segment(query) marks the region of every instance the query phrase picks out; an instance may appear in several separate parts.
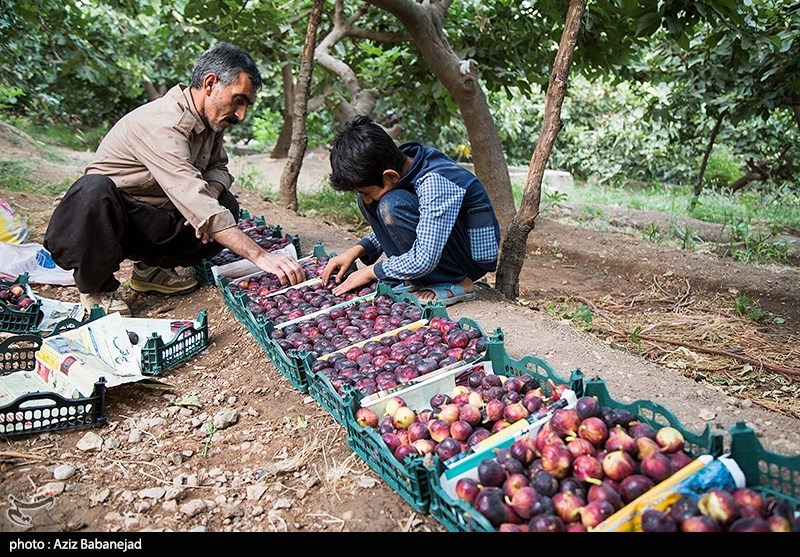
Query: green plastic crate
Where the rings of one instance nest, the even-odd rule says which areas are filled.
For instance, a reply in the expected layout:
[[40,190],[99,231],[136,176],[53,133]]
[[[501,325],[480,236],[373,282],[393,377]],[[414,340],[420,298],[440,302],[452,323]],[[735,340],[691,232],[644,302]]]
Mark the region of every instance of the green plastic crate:
[[[198,280],[205,286],[214,286],[216,285],[213,273],[211,269],[214,265],[210,259],[205,259],[193,267]],[[294,245],[298,258],[302,257],[301,245],[299,235],[286,234],[285,237],[288,237],[290,242]],[[277,238],[284,237],[282,229],[279,225],[267,225],[263,225],[273,227],[273,237]]]
[[[72,399],[68,399],[54,393],[46,392],[28,393],[0,408],[0,438],[7,438],[46,432],[102,426],[107,421],[104,413],[106,388],[105,379],[95,383],[91,396]],[[0,376],[20,372],[36,370],[35,354],[42,345],[42,336],[35,334],[13,335],[0,344]]]
[[795,511],[800,511],[800,454],[790,456],[784,455],[765,450],[752,428],[746,426],[745,422],[740,421],[730,428],[730,454],[743,471],[746,479],[746,485],[768,497],[784,497],[793,505]]
[[[218,281],[225,305],[228,307],[235,317],[249,329],[248,324],[255,322],[261,322],[263,319],[255,317],[247,308],[247,304],[250,300],[246,293],[238,292],[234,294],[227,286],[232,282],[226,277],[220,276]],[[310,257],[319,258],[326,257],[330,258],[337,254],[327,254],[324,246],[321,242],[317,242]],[[255,273],[255,275],[267,274],[264,272],[262,273]]]
[[41,301],[38,300],[33,293],[28,282],[30,276],[26,273],[18,276],[16,280],[10,282],[0,281],[0,284],[8,286],[18,283],[24,286],[28,295],[36,301],[27,308],[23,310],[10,308],[4,303],[0,301],[0,331],[4,332],[19,333],[33,332],[37,331],[38,324],[42,316],[41,311]]
[[147,340],[141,351],[141,362],[142,374],[156,376],[160,375],[203,350],[209,345],[208,322],[208,310],[202,310],[198,316],[198,326],[188,325],[180,329],[170,341],[166,342],[155,332]]
[[[633,413],[637,419],[655,428],[669,425],[681,432],[686,440],[685,449],[691,456],[696,457],[702,454],[709,454],[716,457],[723,453],[723,437],[721,433],[713,430],[707,425],[703,433],[697,434],[686,429],[672,412],[663,406],[648,400],[640,400],[626,405],[611,398],[603,380],[594,379],[583,381],[583,395],[576,391],[579,396],[596,396],[599,403],[612,409],[623,408]],[[438,478],[444,470],[443,465],[438,460],[427,470],[430,476],[432,499],[430,512],[447,530],[462,532],[495,532],[496,530],[487,519],[466,502],[452,499],[439,485]],[[573,376],[583,376],[579,368],[572,372]]]
[[[302,393],[309,393],[309,383],[307,371],[310,370],[310,362],[315,358],[312,354],[302,351],[287,353],[280,347],[279,343],[270,338],[270,334],[276,329],[275,325],[267,320],[258,320],[248,311],[245,324],[265,351],[268,357],[280,372],[289,379],[292,384]],[[407,301],[413,303],[419,307],[418,301],[414,298],[408,298],[406,294],[400,295],[394,294],[386,284],[379,283],[374,295],[387,295],[395,301]],[[322,404],[328,401],[326,394],[319,390],[315,390],[315,399]],[[364,298],[355,298],[337,306],[333,306],[323,311],[329,311],[336,307],[340,307],[360,302]],[[423,310],[424,314],[432,310]],[[247,303],[243,296],[242,301]]]
[[[483,531],[480,527],[455,527],[460,523],[472,521],[470,508],[463,508],[456,502],[449,501],[445,492],[436,486],[439,474],[434,475],[432,470],[443,466],[436,456],[424,458],[416,457],[400,462],[391,454],[375,428],[361,426],[356,422],[355,413],[360,405],[358,399],[350,399],[347,414],[348,445],[380,476],[418,512],[428,512],[446,527],[454,531]],[[518,376],[525,374],[532,375],[540,379],[549,379],[557,384],[568,384],[558,376],[546,362],[533,356],[517,361],[508,358],[503,342],[503,332],[498,328],[489,339],[485,354],[479,361],[490,361],[496,373]],[[569,384],[580,392],[582,379],[578,372]],[[541,386],[547,390],[548,383]]]
[[[348,397],[339,394],[326,377],[313,371],[310,367],[314,360],[312,357],[305,361],[308,387],[308,393],[325,409],[334,417],[339,424],[346,426],[347,418],[349,411],[349,402]],[[460,327],[467,329],[470,328],[477,329],[481,332],[481,336],[487,336],[476,322],[468,318],[462,318],[459,322]],[[358,394],[355,389],[353,394]]]

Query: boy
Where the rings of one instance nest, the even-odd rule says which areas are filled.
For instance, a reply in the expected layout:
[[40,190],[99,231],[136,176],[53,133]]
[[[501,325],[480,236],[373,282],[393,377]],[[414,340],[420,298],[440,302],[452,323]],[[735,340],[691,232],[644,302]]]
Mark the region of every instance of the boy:
[[[398,291],[416,290],[414,295],[423,302],[436,301],[447,305],[475,298],[473,282],[496,269],[500,230],[491,202],[482,184],[476,176],[436,149],[413,142],[397,146],[389,135],[368,117],[360,116],[347,123],[334,140],[330,156],[332,170],[331,185],[336,190],[357,192],[359,208],[373,230],[356,245],[330,260],[322,276],[324,282],[333,274],[339,283],[333,292],[338,295],[377,279],[388,283]],[[342,281],[344,274],[358,258],[366,265]],[[386,256],[385,261],[376,262],[383,252]]]

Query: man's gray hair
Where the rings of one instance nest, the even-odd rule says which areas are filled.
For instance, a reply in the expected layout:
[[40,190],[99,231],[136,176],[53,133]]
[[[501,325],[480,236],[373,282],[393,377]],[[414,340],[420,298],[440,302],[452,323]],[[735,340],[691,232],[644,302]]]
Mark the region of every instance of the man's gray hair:
[[252,57],[244,50],[230,43],[222,42],[215,46],[205,51],[197,61],[193,68],[190,86],[194,88],[200,88],[205,77],[209,74],[214,73],[225,86],[236,82],[242,70],[247,73],[255,90],[259,90],[262,85],[262,79],[259,71]]

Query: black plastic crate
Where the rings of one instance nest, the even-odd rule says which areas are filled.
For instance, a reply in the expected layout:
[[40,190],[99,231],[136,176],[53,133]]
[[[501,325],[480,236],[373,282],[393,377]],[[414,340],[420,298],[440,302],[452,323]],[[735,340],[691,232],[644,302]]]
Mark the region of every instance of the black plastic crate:
[[4,332],[19,333],[35,332],[42,317],[41,311],[41,301],[38,300],[33,293],[28,282],[29,278],[28,273],[24,273],[18,276],[16,280],[10,282],[0,281],[0,285],[7,286],[11,286],[15,284],[21,284],[25,289],[27,294],[36,301],[25,309],[14,309],[7,306],[4,302],[0,302],[0,331]]
[[173,367],[202,351],[209,345],[208,321],[208,310],[202,310],[197,318],[198,326],[188,325],[177,331],[172,339],[166,342],[157,333],[153,333],[147,340],[141,351],[141,367],[143,375],[157,376],[162,374]]
[[[94,390],[90,396],[73,399],[68,399],[52,392],[40,392],[24,394],[0,409],[0,438],[5,438],[54,431],[102,426],[107,421],[104,413],[106,385],[104,379],[95,383]],[[35,354],[43,342],[39,335],[15,335],[0,343],[0,375],[34,370],[36,366]]]

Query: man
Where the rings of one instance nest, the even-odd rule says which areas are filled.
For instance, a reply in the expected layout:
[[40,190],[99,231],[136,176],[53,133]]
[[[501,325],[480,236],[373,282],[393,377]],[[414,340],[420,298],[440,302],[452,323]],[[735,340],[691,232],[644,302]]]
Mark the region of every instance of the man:
[[[416,289],[415,296],[425,303],[435,301],[447,305],[475,298],[473,282],[496,269],[500,228],[485,188],[476,176],[438,150],[415,142],[406,143],[398,147],[383,129],[366,116],[360,116],[347,123],[334,140],[330,156],[332,171],[330,182],[333,189],[357,192],[359,207],[373,230],[359,243],[340,255],[330,259],[322,275],[323,282],[333,275],[340,284],[333,291],[336,295],[377,279],[389,283],[397,291]],[[366,265],[341,281],[357,259]],[[377,261],[382,254],[387,255],[385,260]]]
[[126,258],[135,261],[129,285],[133,291],[184,295],[200,285],[195,277],[177,273],[173,267],[195,265],[227,248],[257,265],[260,269],[276,274],[283,284],[304,281],[304,271],[293,258],[265,251],[236,226],[240,208],[230,189],[234,179],[228,171],[223,136],[226,128],[243,120],[263,81],[253,59],[243,50],[226,42],[204,52],[193,68],[190,86],[176,85],[161,98],[137,108],[118,121],[106,135],[83,176],[72,185],[52,215],[43,243],[59,266],[73,271],[82,304],[89,309],[95,304],[107,311],[130,316],[129,306],[118,296],[119,281],[113,276]]

